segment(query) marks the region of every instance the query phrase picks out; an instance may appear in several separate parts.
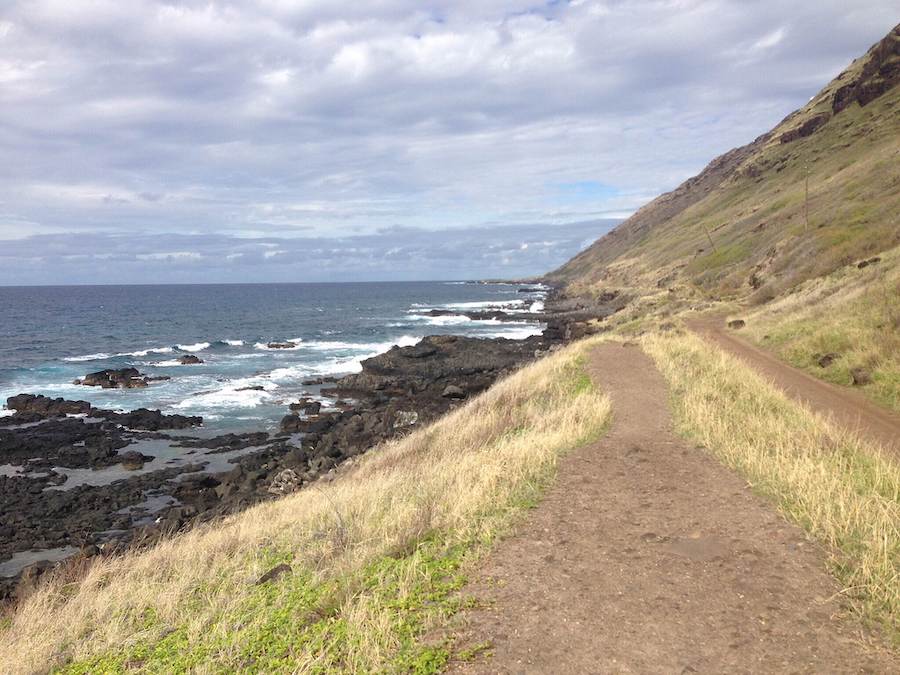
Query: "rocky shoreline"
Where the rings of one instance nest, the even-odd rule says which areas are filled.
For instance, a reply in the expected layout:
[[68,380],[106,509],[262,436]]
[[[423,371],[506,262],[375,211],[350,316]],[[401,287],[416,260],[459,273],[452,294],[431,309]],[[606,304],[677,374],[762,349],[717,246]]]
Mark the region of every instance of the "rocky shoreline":
[[[361,372],[330,380],[309,380],[331,404],[305,397],[290,404],[277,434],[260,431],[204,438],[195,434],[203,419],[140,409],[125,414],[94,408],[89,403],[22,394],[9,399],[6,406],[16,413],[0,419],[0,591],[0,601],[22,597],[60,557],[79,559],[111,554],[138,543],[145,544],[164,536],[333,477],[337,466],[386,440],[424,425],[490,387],[499,378],[567,341],[598,330],[596,321],[620,309],[627,300],[614,295],[587,306],[551,290],[543,313],[461,312],[473,318],[506,321],[540,320],[548,326],[542,334],[521,340],[430,335],[414,346],[396,347],[363,362]],[[144,377],[138,372],[93,374],[107,386],[130,386]],[[113,479],[95,484],[105,470]],[[165,447],[179,456],[157,456]]]

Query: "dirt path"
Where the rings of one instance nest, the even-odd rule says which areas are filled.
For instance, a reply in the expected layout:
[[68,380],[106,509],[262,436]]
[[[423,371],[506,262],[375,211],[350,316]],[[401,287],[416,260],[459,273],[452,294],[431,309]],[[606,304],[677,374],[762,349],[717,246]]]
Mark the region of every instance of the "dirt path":
[[561,462],[556,483],[516,533],[491,554],[470,589],[487,607],[467,614],[462,644],[490,643],[492,654],[452,666],[454,672],[528,673],[900,672],[900,659],[882,647],[862,643],[862,628],[850,619],[840,619],[839,588],[825,568],[823,554],[807,541],[801,530],[785,522],[772,507],[752,494],[744,482],[708,455],[672,434],[667,387],[650,359],[639,348],[607,344],[592,353],[591,374],[612,397],[613,421],[610,431],[598,442],[574,452]]
[[820,380],[782,361],[770,353],[748,342],[724,326],[721,318],[705,317],[691,320],[687,325],[694,331],[743,360],[792,398],[803,401],[814,410],[832,418],[838,424],[854,430],[900,455],[900,417],[868,400],[860,393]]

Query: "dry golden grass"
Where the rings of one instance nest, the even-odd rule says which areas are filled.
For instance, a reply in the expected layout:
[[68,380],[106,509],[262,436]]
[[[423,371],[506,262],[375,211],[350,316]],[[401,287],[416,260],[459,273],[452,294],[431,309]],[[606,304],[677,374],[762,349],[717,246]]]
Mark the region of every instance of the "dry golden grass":
[[831,425],[828,421],[787,398],[740,361],[708,345],[694,335],[671,337],[646,337],[643,344],[671,385],[673,405],[682,431],[709,449],[717,458],[746,477],[756,491],[771,498],[786,516],[798,523],[830,550],[833,570],[856,610],[885,627],[895,642],[900,642],[900,467],[881,450]]
[[[745,315],[749,325],[744,329],[757,343],[774,351],[781,357],[817,377],[842,385],[851,385],[851,369],[862,368],[871,374],[872,382],[860,388],[874,400],[889,408],[900,411],[900,246],[879,254],[880,262],[861,269],[854,264],[845,266],[830,275],[805,282],[795,290]],[[826,353],[836,356],[827,367],[820,366],[817,360]]]
[[[600,432],[610,412],[609,399],[595,390],[581,366],[588,343],[578,344],[530,365],[431,426],[368,453],[357,466],[330,483],[323,483],[161,543],[149,550],[98,562],[79,584],[52,583],[27,600],[0,632],[0,673],[29,673],[57,667],[65,672],[119,672],[133,667],[153,672],[311,671],[337,669],[352,673],[388,669],[432,670],[445,656],[438,647],[420,646],[418,637],[454,611],[452,593],[461,586],[460,569],[509,525],[511,517],[531,502],[553,472],[558,455]],[[289,562],[292,571],[274,582],[255,585],[260,575],[279,562]]]

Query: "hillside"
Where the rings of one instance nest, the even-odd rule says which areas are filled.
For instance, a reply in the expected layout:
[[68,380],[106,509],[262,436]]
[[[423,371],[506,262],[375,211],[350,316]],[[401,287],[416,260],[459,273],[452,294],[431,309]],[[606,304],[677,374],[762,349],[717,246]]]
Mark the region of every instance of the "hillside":
[[[688,281],[712,295],[766,300],[809,278],[831,272],[839,266],[900,243],[900,87],[900,25],[832,81],[811,101],[764,135],[713,160],[701,173],[641,208],[633,216],[546,278],[583,290],[612,280],[624,281],[636,271],[652,273],[669,285],[678,280]],[[626,263],[633,268],[626,277],[616,276]],[[808,226],[805,199],[807,173],[809,181]]]
[[713,160],[701,173],[644,206],[623,223],[546,278],[572,297],[599,299],[613,292],[633,300],[611,323],[639,332],[691,310],[725,311],[745,320],[749,336],[818,377],[842,384],[860,386],[874,401],[900,410],[900,293],[896,249],[900,241],[900,85],[900,28],[896,27],[807,103],[766,134]]

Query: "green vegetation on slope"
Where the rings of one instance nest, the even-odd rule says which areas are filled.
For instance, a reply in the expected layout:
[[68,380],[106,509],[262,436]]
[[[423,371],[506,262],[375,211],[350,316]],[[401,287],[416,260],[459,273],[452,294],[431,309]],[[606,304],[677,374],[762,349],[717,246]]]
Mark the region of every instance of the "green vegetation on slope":
[[895,411],[900,411],[900,246],[880,254],[880,260],[861,269],[854,265],[845,266],[827,276],[807,281],[786,295],[740,316],[749,322],[744,331],[759,344],[770,349],[787,361],[813,375],[840,385],[852,385],[856,374],[858,387],[875,401]]
[[900,641],[900,467],[876,448],[837,428],[802,406],[789,400],[740,361],[692,336],[665,337],[645,338],[644,345],[671,386],[673,406],[680,431],[704,446],[721,461],[744,476],[758,493],[772,500],[787,517],[800,525],[831,552],[830,567],[844,588],[843,593],[861,616],[883,627],[896,646]]
[[[636,334],[689,310],[730,309],[748,318],[748,331],[789,360],[819,377],[849,385],[851,369],[862,368],[872,374],[872,382],[862,386],[875,400],[897,410],[900,403],[897,345],[897,255],[884,253],[900,245],[900,25],[805,105],[767,134],[714,160],[702,173],[642,208],[632,217],[547,278],[565,284],[568,294],[592,298],[615,288],[636,299],[608,324],[625,325]],[[856,262],[882,255],[877,274],[856,275]],[[840,354],[832,365],[822,368],[815,362],[826,353]]]
[[[225,672],[434,672],[450,657],[450,644],[425,642],[423,636],[446,621],[465,601],[459,594],[466,568],[534,500],[551,477],[559,454],[599,434],[610,412],[609,400],[595,389],[581,366],[588,344],[578,344],[528,366],[434,424],[365,454],[358,464],[332,482],[314,485],[290,496],[248,510],[213,526],[201,527],[144,551],[96,562],[80,583],[51,583],[24,602],[0,631],[0,673],[55,671],[74,673],[121,672],[132,669],[172,674],[194,670]],[[281,564],[289,565],[280,576],[258,584],[262,575]]]
[[[607,235],[580,256],[547,277],[567,283],[580,293],[593,286],[630,286],[634,278],[617,276],[613,263],[627,259],[635,260],[642,271],[664,277],[664,270],[677,269],[671,283],[689,283],[712,295],[765,301],[802,282],[900,243],[900,88],[894,88],[862,109],[857,103],[838,114],[811,135],[785,144],[773,139],[761,145],[722,182],[694,204],[649,228],[641,226],[639,236]],[[809,178],[809,221],[805,220],[807,170]],[[619,227],[626,233],[635,223],[628,221]]]

